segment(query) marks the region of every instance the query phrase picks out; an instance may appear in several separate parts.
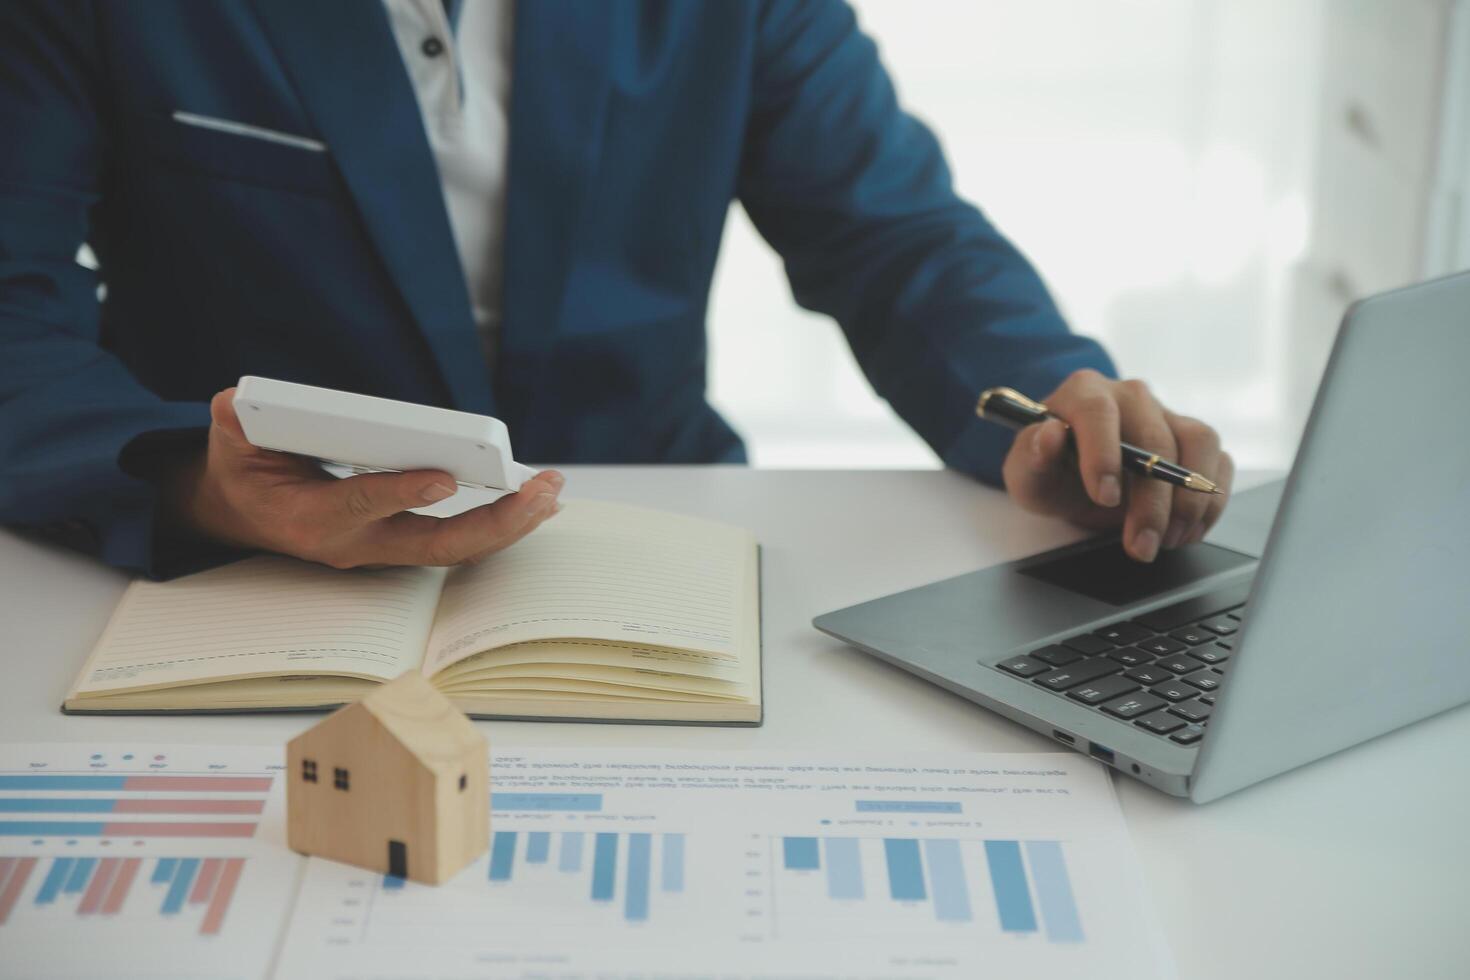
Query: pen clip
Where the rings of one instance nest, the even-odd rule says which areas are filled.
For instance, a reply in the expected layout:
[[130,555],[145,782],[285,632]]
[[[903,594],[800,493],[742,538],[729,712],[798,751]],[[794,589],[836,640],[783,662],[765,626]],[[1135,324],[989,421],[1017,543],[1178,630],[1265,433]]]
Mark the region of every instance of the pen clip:
[[1049,411],[1046,405],[1031,399],[1013,388],[1002,386],[985,389],[979,397],[976,408],[976,414],[982,418],[991,418],[996,421],[995,416],[987,416],[987,407],[991,399],[996,398],[1004,399],[1029,412],[1041,416],[1049,416]]

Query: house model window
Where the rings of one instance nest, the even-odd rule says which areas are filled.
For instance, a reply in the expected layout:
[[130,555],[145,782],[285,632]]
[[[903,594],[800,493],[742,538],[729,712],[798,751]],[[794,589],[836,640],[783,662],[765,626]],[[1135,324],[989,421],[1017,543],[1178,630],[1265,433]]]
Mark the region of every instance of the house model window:
[[334,768],[334,787],[339,790],[349,790],[349,771],[344,768]]
[[459,778],[458,785],[459,792],[464,792],[467,787],[467,775],[462,773]]
[[316,760],[306,759],[302,759],[302,777],[303,781],[315,783],[317,780]]

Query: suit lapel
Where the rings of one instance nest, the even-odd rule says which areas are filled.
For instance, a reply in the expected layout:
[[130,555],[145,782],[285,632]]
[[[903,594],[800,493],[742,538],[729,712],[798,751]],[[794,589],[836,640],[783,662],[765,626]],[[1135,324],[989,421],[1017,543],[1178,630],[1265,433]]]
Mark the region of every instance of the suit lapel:
[[568,277],[574,258],[576,231],[591,190],[601,149],[603,125],[610,82],[610,62],[619,5],[609,0],[586,3],[532,0],[516,4],[505,234],[504,299],[501,367],[497,385],[507,406],[516,405],[517,421],[531,420],[534,395],[540,392],[561,318]]
[[291,78],[311,120],[326,141],[354,199],[368,233],[434,355],[455,408],[493,414],[495,406],[475,330],[464,279],[444,203],[438,172],[424,130],[417,102],[382,5],[329,0],[254,0],[257,12]]

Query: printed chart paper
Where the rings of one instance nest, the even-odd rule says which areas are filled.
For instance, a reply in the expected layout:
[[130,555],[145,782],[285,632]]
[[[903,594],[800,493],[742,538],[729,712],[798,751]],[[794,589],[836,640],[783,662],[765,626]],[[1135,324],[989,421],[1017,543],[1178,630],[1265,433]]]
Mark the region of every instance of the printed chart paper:
[[271,967],[303,861],[285,846],[282,750],[163,745],[0,744],[0,978],[99,977],[188,977],[215,980],[264,977]]
[[704,975],[745,976],[1145,978],[1169,973],[1114,792],[1102,768],[1074,754],[963,756],[916,766],[787,756],[545,750],[498,754],[493,761],[491,851],[443,887],[430,887],[315,859],[309,860],[279,963],[282,978]]

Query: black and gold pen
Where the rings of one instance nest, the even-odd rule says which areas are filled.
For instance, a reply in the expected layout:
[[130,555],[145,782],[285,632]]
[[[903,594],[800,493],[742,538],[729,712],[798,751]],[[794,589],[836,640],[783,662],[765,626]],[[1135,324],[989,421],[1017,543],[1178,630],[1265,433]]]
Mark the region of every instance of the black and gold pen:
[[[1045,404],[1033,400],[1010,387],[994,387],[980,393],[975,412],[979,417],[1015,429],[1020,429],[1052,418],[1067,423],[1051,413]],[[1214,482],[1201,475],[1169,461],[1163,460],[1159,455],[1123,442],[1121,447],[1124,464],[1134,472],[1181,488],[1205,493],[1218,494],[1223,493]],[[1075,439],[1068,424],[1068,441]]]

